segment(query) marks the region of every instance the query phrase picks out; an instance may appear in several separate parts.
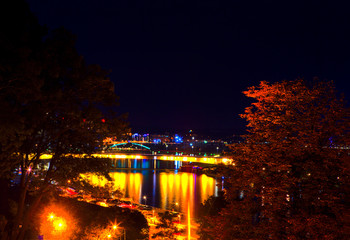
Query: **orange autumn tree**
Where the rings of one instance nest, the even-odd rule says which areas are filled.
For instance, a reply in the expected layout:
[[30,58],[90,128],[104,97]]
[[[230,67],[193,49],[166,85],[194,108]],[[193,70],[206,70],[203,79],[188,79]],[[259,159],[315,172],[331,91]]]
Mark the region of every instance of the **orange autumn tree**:
[[245,111],[241,117],[247,120],[248,133],[245,137],[244,143],[233,145],[232,150],[237,164],[225,174],[229,176],[228,185],[225,196],[229,203],[215,219],[211,218],[211,226],[200,230],[204,239],[346,239],[346,220],[348,216],[349,168],[349,110],[346,106],[343,99],[337,96],[333,82],[319,82],[309,87],[303,80],[294,80],[275,83],[261,82],[259,86],[249,88],[244,94],[255,100]]

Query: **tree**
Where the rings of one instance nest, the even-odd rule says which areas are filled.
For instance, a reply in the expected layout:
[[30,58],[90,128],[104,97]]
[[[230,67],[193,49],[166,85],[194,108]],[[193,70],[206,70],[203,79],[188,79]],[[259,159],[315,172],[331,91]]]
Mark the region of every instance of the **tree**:
[[116,239],[120,239],[122,233],[120,233],[118,228],[117,225],[108,226],[104,226],[96,225],[98,226],[93,226],[85,231],[85,236],[81,239],[86,240],[101,240]]
[[[225,207],[227,203],[224,196],[224,192],[220,191],[218,196],[211,196],[203,203],[201,203],[199,210],[199,216],[198,223],[199,221],[201,227],[199,233],[201,237],[201,239],[210,239],[210,235],[211,229],[214,223],[213,223],[212,219],[213,217],[217,217],[221,209]],[[206,231],[209,231],[209,236],[207,235]]]
[[159,214],[161,217],[160,222],[156,227],[156,229],[160,229],[161,230],[157,232],[152,235],[152,238],[156,238],[160,237],[163,239],[176,239],[176,234],[178,234],[182,232],[182,230],[179,230],[175,225],[173,221],[173,215],[171,215],[169,211],[165,211],[164,213],[159,213]]
[[349,170],[349,110],[345,105],[343,97],[337,97],[333,82],[316,82],[313,86],[309,86],[302,80],[273,83],[261,82],[259,86],[250,88],[243,94],[256,100],[241,116],[248,121],[248,133],[245,137],[245,143],[232,145],[233,154],[236,161],[229,179],[229,187],[226,192],[225,197],[229,203],[227,208],[223,209],[218,217],[214,220],[215,224],[211,230],[212,239],[330,239],[347,239],[345,221],[348,216]]
[[[65,184],[68,179],[78,179],[80,173],[93,172],[107,177],[110,164],[109,159],[95,159],[90,155],[100,148],[105,138],[111,136],[121,136],[127,129],[125,118],[116,114],[117,100],[113,84],[107,76],[107,72],[102,70],[98,65],[87,65],[75,49],[75,39],[73,35],[63,28],[53,31],[47,36],[45,29],[39,25],[23,0],[7,1],[1,8],[1,18],[0,51],[0,96],[1,116],[0,159],[2,182],[7,181],[13,177],[14,170],[19,167],[22,172],[19,187],[18,207],[13,219],[8,215],[9,220],[8,234],[10,239],[23,239],[29,223],[42,197],[45,193],[56,189],[56,185]],[[52,154],[52,158],[42,161],[41,156],[47,153]],[[27,197],[30,193],[32,201],[27,209]],[[76,154],[81,154],[81,158],[75,158]],[[7,198],[1,201],[6,202]]]

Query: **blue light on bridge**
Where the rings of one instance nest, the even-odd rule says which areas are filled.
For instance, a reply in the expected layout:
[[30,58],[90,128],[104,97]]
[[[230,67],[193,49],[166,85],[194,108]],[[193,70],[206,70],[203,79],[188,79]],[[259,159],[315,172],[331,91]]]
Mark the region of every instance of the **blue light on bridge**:
[[140,146],[149,150],[150,150],[150,148],[145,146],[141,144],[135,143],[131,143],[134,145]]
[[[135,143],[131,143],[132,146],[133,145],[140,146],[140,147],[150,150],[150,148],[141,144]],[[112,148],[123,145],[130,144],[130,143],[117,143],[119,144],[114,144],[111,146],[109,147]]]

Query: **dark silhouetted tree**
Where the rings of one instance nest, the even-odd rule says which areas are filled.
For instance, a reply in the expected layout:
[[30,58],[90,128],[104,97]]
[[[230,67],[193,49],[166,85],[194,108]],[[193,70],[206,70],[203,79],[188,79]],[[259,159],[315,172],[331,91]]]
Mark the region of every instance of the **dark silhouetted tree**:
[[[108,159],[96,159],[90,156],[102,145],[105,138],[111,136],[120,136],[128,129],[124,117],[118,116],[116,112],[117,102],[113,84],[107,76],[107,72],[102,70],[98,65],[87,65],[75,49],[75,37],[63,28],[55,30],[47,35],[45,29],[39,25],[24,1],[17,0],[1,2],[0,45],[0,105],[1,109],[0,118],[0,161],[2,181],[6,186],[6,180],[11,179],[14,169],[19,167],[22,173],[20,181],[20,190],[16,214],[9,222],[8,233],[11,239],[23,239],[29,223],[43,195],[47,192],[55,189],[53,182],[57,184],[65,184],[68,179],[77,179],[80,173],[93,172],[107,176],[110,164]],[[44,161],[39,158],[46,153],[52,154],[52,158]],[[28,208],[27,197],[29,193],[32,200]],[[80,158],[76,158],[72,154],[82,154]],[[48,169],[42,166],[48,164]],[[3,197],[2,202],[7,202]]]

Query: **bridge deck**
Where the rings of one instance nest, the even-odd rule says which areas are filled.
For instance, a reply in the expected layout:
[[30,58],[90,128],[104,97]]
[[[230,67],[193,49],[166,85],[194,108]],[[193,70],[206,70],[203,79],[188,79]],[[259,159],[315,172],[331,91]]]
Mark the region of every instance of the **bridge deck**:
[[232,159],[227,158],[223,157],[201,157],[195,156],[197,157],[191,156],[166,155],[138,154],[131,154],[111,153],[98,153],[100,154],[95,154],[92,156],[98,157],[118,159],[152,159],[156,160],[173,161],[190,162],[194,162],[210,164],[217,164],[221,163],[226,164],[232,164]]
[[[149,159],[156,160],[171,161],[192,162],[211,164],[217,164],[221,163],[226,164],[234,164],[232,159],[227,158],[223,157],[200,157],[189,156],[167,155],[163,155],[141,154],[135,154],[115,153],[99,153],[95,154],[92,154],[93,157],[103,158],[120,159]],[[41,159],[49,159],[53,156],[50,154],[45,154],[41,156]],[[79,157],[78,155],[75,157]]]

